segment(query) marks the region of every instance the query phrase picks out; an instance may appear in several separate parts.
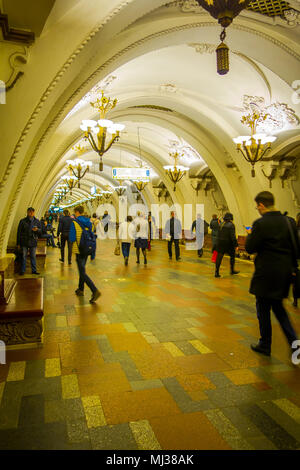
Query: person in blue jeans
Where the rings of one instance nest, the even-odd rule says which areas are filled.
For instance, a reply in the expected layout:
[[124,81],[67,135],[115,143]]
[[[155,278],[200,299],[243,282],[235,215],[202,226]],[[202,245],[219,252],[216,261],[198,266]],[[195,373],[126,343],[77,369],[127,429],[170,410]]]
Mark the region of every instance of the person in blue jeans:
[[36,263],[36,251],[38,236],[42,235],[41,234],[41,225],[39,220],[35,216],[35,209],[30,206],[27,210],[27,217],[23,219],[19,222],[17,234],[17,246],[21,248],[22,253],[22,257],[20,275],[24,275],[26,270],[26,262],[28,251],[29,249],[31,264],[32,274],[41,274],[37,272]]
[[130,249],[132,241],[134,238],[135,229],[132,223],[132,219],[133,220],[131,216],[127,216],[126,221],[120,224],[119,231],[119,239],[121,242],[122,252],[125,262],[125,266],[127,266],[130,253]]
[[74,212],[75,210],[75,220],[72,222],[70,230],[69,239],[73,243],[72,250],[75,255],[76,253],[76,261],[78,269],[79,275],[79,283],[78,288],[75,292],[77,296],[84,296],[84,286],[85,284],[89,287],[92,292],[92,296],[89,303],[93,303],[102,295],[93,282],[88,276],[85,269],[88,256],[81,253],[79,248],[82,232],[82,226],[91,230],[92,230],[92,225],[89,219],[83,216],[84,212],[83,206],[76,206]]

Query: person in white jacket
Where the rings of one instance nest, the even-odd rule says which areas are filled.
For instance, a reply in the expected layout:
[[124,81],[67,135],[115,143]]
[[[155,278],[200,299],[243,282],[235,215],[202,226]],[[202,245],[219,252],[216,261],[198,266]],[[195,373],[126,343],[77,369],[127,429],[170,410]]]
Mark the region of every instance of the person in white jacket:
[[127,216],[127,217],[126,221],[122,222],[119,227],[119,239],[121,243],[122,252],[125,262],[125,266],[127,266],[130,252],[130,249],[132,241],[135,237],[135,227],[132,222],[132,220],[133,220],[131,216]]
[[135,231],[135,245],[137,258],[137,262],[139,265],[140,261],[140,249],[142,249],[142,252],[144,256],[144,264],[146,265],[147,263],[146,250],[148,246],[148,236],[149,238],[148,222],[143,215],[139,212],[137,212],[137,216],[134,221]]

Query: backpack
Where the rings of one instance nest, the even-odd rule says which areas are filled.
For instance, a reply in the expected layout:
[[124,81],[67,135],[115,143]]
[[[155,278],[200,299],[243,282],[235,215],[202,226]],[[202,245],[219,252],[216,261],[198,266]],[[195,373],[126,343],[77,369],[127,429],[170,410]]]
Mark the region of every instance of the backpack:
[[82,232],[80,242],[78,246],[79,251],[81,255],[86,256],[92,255],[95,252],[96,248],[96,235],[92,232],[91,228],[89,228],[82,224],[80,221],[76,220],[76,223],[82,228]]

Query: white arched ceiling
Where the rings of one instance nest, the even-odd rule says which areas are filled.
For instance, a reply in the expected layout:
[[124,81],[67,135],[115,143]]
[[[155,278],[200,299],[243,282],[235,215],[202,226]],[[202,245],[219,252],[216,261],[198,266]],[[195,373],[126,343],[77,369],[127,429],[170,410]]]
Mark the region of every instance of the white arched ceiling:
[[[298,111],[300,106],[292,103],[291,82],[295,80],[300,51],[297,42],[297,33],[243,16],[237,18],[231,27],[227,42],[230,47],[230,73],[221,77],[216,74],[215,54],[210,52],[212,44],[217,46],[219,27],[207,14],[188,14],[175,7],[149,12],[166,2],[154,1],[150,9],[145,0],[127,2],[111,2],[111,9],[123,3],[119,11],[115,11],[105,26],[91,37],[77,58],[72,58],[60,80],[44,99],[43,105],[29,121],[28,131],[13,153],[8,151],[7,165],[3,167],[2,189],[6,186],[9,196],[1,221],[0,246],[4,247],[14,220],[18,219],[29,201],[42,207],[55,182],[64,172],[64,162],[70,149],[80,138],[79,124],[83,118],[95,118],[95,114],[88,103],[71,115],[69,113],[88,91],[101,80],[110,75],[116,76],[109,90],[109,95],[118,98],[119,104],[109,117],[118,122],[125,122],[127,128],[118,145],[104,157],[108,170],[104,175],[104,184],[109,181],[109,167],[119,165],[119,149],[123,149],[125,163],[139,157],[136,129],[141,126],[142,159],[151,166],[169,189],[170,185],[161,167],[169,161],[166,143],[174,135],[183,139],[201,155],[201,163],[192,167],[196,172],[208,166],[217,180],[230,210],[235,213],[240,227],[244,221],[244,213],[252,202],[253,194],[266,186],[266,181],[260,172],[254,181],[249,178],[249,165],[236,153],[232,137],[246,132],[240,121],[243,94],[265,97],[266,104],[272,101],[284,102]],[[174,199],[183,204],[193,193],[187,177],[178,186]],[[275,153],[277,145],[282,145],[286,138],[298,140],[297,131],[292,130],[281,136],[273,147]],[[37,56],[51,46],[44,37],[36,51]],[[196,45],[206,44],[207,53],[198,53]],[[146,105],[163,107],[171,110],[139,108]],[[237,171],[228,170],[226,165],[233,162]],[[18,98],[18,94],[13,91],[11,107]],[[38,66],[35,62],[30,73],[36,73]],[[14,138],[8,125],[8,137]],[[48,37],[53,40],[50,27]],[[53,73],[48,63],[49,76]],[[10,176],[14,167],[14,179]],[[72,14],[78,15],[76,8]]]

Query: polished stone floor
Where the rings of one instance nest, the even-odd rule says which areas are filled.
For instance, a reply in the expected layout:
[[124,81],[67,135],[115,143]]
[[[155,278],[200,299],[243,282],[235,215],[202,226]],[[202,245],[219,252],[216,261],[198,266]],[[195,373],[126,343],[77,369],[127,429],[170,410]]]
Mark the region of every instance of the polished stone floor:
[[[168,260],[166,242],[155,241],[146,266],[136,264],[133,249],[128,268],[124,266],[122,257],[113,256],[114,242],[104,240],[99,244],[96,260],[87,262],[87,271],[102,292],[102,296],[95,305],[89,304],[90,292],[80,298],[76,297],[77,273],[75,262],[70,267],[59,262],[59,249],[48,248],[45,276],[45,332],[43,348],[7,352],[7,365],[0,365],[0,449],[279,449],[300,449],[300,366],[291,365],[288,348],[277,322],[273,319],[273,341],[272,358],[261,356],[251,351],[249,345],[259,337],[253,296],[247,293],[253,265],[246,261],[237,261],[241,275],[229,276],[229,259],[224,259],[221,269],[222,279],[215,279],[209,251],[200,260],[196,254],[181,247],[182,261]],[[300,310],[294,309],[288,299],[286,303],[296,330],[300,332]]]

